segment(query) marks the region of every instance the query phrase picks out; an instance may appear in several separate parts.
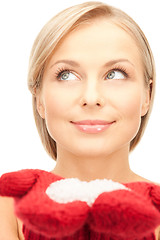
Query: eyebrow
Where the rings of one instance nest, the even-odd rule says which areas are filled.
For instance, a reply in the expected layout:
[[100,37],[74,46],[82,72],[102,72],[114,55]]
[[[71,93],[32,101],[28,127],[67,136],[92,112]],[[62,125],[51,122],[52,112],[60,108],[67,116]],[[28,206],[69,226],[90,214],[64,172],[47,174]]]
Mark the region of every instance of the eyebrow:
[[51,68],[56,65],[60,63],[63,63],[71,65],[76,67],[80,67],[80,64],[78,62],[71,60],[67,60],[63,59],[65,60],[59,60],[57,61],[53,64],[52,64],[50,68]]
[[[56,65],[60,63],[63,63],[68,64],[75,67],[80,67],[80,64],[78,62],[71,60],[64,59],[56,61],[54,64],[52,64],[50,68],[51,68]],[[132,62],[127,59],[114,59],[116,60],[112,60],[104,64],[103,67],[108,67],[120,62],[126,62],[130,64],[135,67],[135,66]]]
[[116,60],[112,60],[106,63],[106,65],[105,63],[103,67],[106,67],[111,66],[117,63],[122,62],[126,62],[135,67],[135,66],[132,62],[127,59],[114,59]]

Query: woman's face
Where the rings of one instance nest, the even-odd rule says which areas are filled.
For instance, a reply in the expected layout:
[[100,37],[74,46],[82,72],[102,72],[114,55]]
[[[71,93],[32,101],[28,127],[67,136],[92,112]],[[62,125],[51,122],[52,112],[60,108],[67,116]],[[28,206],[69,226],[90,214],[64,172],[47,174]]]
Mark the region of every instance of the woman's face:
[[90,25],[83,25],[68,35],[58,47],[54,54],[47,65],[44,73],[41,91],[37,97],[37,108],[41,116],[46,122],[47,128],[52,138],[56,141],[58,153],[65,156],[65,153],[77,156],[108,156],[119,151],[124,151],[128,153],[130,143],[137,133],[139,129],[141,121],[141,116],[145,115],[148,109],[149,101],[149,93],[144,84],[143,69],[140,53],[135,41],[126,31],[109,21],[104,19],[99,20]]

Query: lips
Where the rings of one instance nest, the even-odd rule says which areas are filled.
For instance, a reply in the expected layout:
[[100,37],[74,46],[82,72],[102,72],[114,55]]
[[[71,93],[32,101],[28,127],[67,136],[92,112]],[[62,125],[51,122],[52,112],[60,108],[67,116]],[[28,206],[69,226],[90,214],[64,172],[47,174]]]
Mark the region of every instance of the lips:
[[81,120],[83,121],[78,121],[72,122],[70,123],[74,124],[77,129],[83,132],[88,133],[99,133],[105,130],[111,126],[114,122],[115,121],[110,122],[103,120]]
[[108,122],[104,120],[83,120],[81,121],[71,122],[78,125],[93,125],[91,126],[96,125],[106,125],[111,123],[112,122]]

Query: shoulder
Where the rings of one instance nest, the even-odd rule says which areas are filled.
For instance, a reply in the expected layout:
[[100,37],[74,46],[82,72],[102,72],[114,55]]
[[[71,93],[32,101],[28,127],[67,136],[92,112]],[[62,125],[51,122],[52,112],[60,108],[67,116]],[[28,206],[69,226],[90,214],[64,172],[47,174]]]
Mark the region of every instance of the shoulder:
[[132,181],[136,182],[140,182],[153,183],[152,181],[141,176],[136,174],[133,172],[131,173],[134,175],[131,176],[132,180]]
[[21,234],[19,234],[18,223],[16,218],[14,214],[14,203],[12,198],[2,197],[0,197],[0,210],[1,214],[0,215],[0,231],[1,235],[0,236],[0,240],[9,240],[11,239],[16,240],[20,240],[24,238],[20,237]]
[[160,183],[157,183],[143,177],[134,173],[133,171],[132,174],[130,178],[127,182],[130,183],[131,182],[132,184],[132,182],[136,183],[137,182],[141,183],[145,183],[149,185],[153,185],[154,187],[154,185],[158,187],[156,188],[160,187]]
[[160,212],[160,184],[147,179],[136,174],[134,174],[130,182],[131,184],[132,186],[132,184],[138,187],[139,185],[140,190],[143,190],[143,186],[145,191],[145,192],[149,194],[149,196]]
[[160,240],[160,225],[156,230],[155,232],[156,240]]
[[18,239],[17,230],[17,225],[15,215],[14,217],[13,201],[12,199],[4,197],[0,197],[0,213],[1,211],[0,218],[0,234],[1,232],[0,240],[5,239],[9,239],[9,237],[13,239],[13,238]]

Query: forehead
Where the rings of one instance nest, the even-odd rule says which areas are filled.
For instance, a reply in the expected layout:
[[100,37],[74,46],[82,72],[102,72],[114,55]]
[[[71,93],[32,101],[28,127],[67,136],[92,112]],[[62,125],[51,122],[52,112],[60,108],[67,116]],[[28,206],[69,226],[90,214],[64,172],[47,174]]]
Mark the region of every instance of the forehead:
[[125,58],[131,61],[136,63],[136,65],[142,67],[141,62],[141,57],[139,49],[135,39],[127,32],[122,28],[109,20],[104,19],[100,19],[92,22],[92,23],[81,25],[73,31],[68,34],[58,46],[56,50],[53,55],[53,59],[58,59],[70,58],[76,61],[83,59],[85,63],[86,60],[100,63],[105,60],[105,61],[117,58],[117,59],[121,58]]

